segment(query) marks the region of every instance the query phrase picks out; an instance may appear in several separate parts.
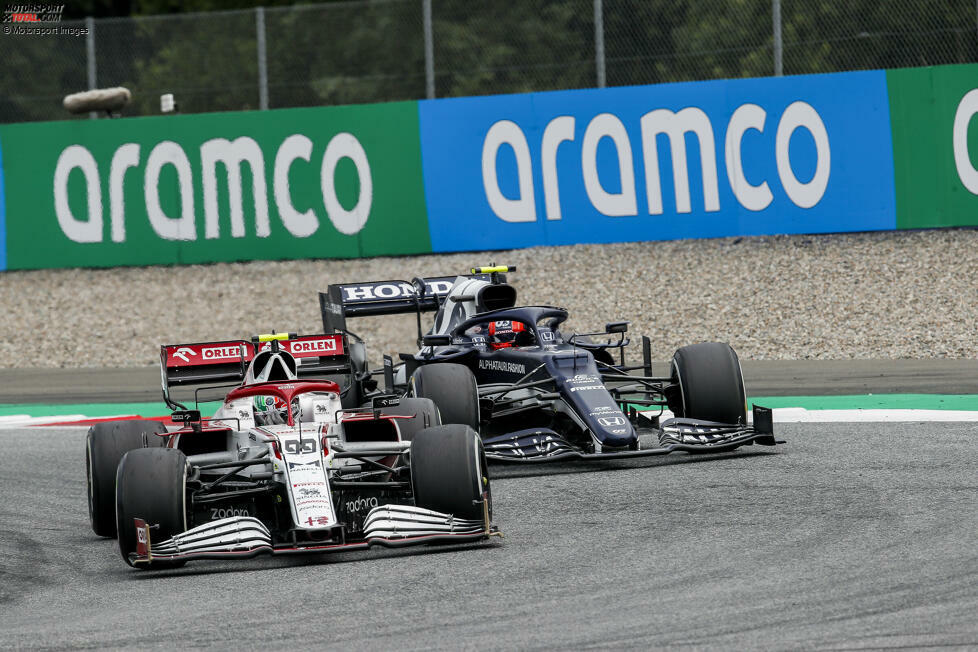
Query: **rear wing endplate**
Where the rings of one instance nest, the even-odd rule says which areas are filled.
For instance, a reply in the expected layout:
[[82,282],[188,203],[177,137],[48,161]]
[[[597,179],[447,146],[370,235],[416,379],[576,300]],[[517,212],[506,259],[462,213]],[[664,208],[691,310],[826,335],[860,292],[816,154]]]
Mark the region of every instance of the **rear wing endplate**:
[[[396,280],[347,284],[330,284],[326,292],[319,293],[324,332],[329,333],[346,332],[346,318],[420,312],[437,311],[459,275],[421,279],[417,278],[412,282]],[[476,273],[463,276],[488,281],[493,277],[489,273]],[[417,289],[423,284],[425,289],[419,297]]]

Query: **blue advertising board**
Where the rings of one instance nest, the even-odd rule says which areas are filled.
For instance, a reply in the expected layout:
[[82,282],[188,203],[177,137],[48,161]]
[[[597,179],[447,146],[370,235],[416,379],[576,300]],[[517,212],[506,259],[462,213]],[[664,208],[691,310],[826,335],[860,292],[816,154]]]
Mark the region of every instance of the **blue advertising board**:
[[715,237],[783,233],[817,233],[895,229],[895,205],[888,97],[884,71],[685,83],[423,101],[418,103],[426,200],[433,251],[481,250],[548,245]]

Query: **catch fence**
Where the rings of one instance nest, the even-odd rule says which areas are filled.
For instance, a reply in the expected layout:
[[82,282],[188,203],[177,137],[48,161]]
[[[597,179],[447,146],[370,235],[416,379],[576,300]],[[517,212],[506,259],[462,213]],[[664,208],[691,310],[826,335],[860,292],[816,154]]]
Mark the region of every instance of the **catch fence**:
[[17,32],[27,28],[4,23],[0,51],[0,123],[68,118],[60,102],[66,94],[97,87],[126,86],[133,93],[124,115],[158,115],[160,94],[173,93],[180,111],[188,113],[331,105],[699,80],[922,66],[978,61],[978,14],[974,0],[704,0],[680,2],[673,0],[369,0],[217,12],[65,21],[51,25],[57,34],[31,35]]

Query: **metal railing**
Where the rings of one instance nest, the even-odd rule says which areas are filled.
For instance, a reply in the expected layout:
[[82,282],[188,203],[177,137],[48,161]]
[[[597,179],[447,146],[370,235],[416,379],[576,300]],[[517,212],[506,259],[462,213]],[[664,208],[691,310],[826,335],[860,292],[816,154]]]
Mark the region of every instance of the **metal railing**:
[[56,22],[60,33],[41,35],[19,34],[5,22],[0,50],[0,122],[66,119],[60,100],[67,94],[96,87],[127,86],[134,96],[124,115],[159,114],[159,95],[173,92],[182,112],[226,111],[344,104],[696,80],[978,62],[978,11],[974,0],[825,0],[821,2],[790,0],[527,0],[513,3],[484,0],[361,0],[247,10]]

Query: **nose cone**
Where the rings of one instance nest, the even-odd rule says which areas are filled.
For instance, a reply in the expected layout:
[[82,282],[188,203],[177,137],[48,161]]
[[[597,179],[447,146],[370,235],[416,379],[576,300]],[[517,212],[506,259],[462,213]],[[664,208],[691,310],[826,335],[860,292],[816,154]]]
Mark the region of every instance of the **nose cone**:
[[548,358],[548,364],[564,401],[573,408],[602,448],[619,449],[633,447],[638,437],[633,427],[621,410],[618,404],[608,391],[590,353],[584,352],[583,356],[576,352],[573,358],[565,354]]
[[622,413],[596,417],[592,429],[595,437],[605,448],[625,448],[634,444],[637,436],[632,425]]

